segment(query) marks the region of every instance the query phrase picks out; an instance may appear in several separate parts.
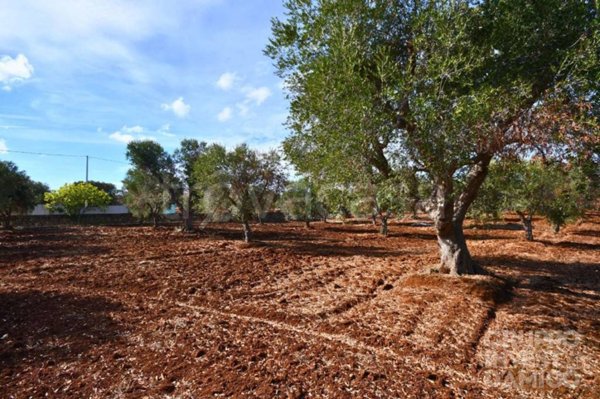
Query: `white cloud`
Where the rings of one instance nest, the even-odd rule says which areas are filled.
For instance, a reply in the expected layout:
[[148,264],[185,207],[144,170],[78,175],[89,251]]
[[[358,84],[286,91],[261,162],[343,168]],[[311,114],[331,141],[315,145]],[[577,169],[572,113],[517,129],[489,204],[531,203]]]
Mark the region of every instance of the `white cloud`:
[[170,123],[169,125],[168,123],[163,125],[156,131],[159,133],[164,136],[169,137],[176,137],[176,135],[175,134],[170,132]]
[[236,73],[234,73],[226,72],[221,75],[217,81],[216,84],[219,88],[226,91],[231,89],[236,81],[239,80],[239,79]]
[[123,132],[127,134],[129,134],[133,133],[138,134],[143,133],[144,129],[144,128],[138,125],[130,127],[126,126],[125,125],[122,129]]
[[0,57],[0,81],[3,85],[3,90],[8,91],[12,89],[11,85],[21,82],[28,79],[33,75],[34,69],[25,55],[19,53],[15,59],[9,56],[4,56]]
[[170,104],[166,103],[161,105],[161,108],[166,111],[172,111],[177,117],[182,118],[186,117],[189,113],[191,109],[191,106],[185,103],[182,97],[180,97]]
[[249,104],[248,106],[249,101],[245,101],[243,102],[237,103],[236,106],[238,109],[239,115],[244,117],[249,115],[250,109]]
[[258,88],[248,88],[246,91],[246,98],[248,101],[255,102],[256,105],[260,105],[266,101],[272,94],[271,90],[267,87],[263,86]]
[[127,144],[132,141],[137,140],[153,139],[153,137],[141,134],[146,130],[141,126],[138,125],[129,127],[125,125],[121,129],[110,134],[109,138],[115,141]]
[[128,143],[135,140],[134,136],[129,134],[124,134],[119,131],[117,131],[113,133],[108,136],[113,140],[127,144]]
[[226,107],[217,115],[217,119],[221,122],[225,122],[231,119],[233,114],[231,107]]
[[0,139],[0,154],[6,154],[8,151],[8,147],[5,140],[4,139]]

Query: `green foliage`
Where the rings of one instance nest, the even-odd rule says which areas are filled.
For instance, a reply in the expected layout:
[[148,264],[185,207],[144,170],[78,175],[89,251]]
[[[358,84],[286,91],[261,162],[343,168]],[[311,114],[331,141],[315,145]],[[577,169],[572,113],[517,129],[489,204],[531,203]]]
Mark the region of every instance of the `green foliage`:
[[393,214],[403,214],[409,206],[408,189],[402,178],[389,178],[391,179],[382,180],[375,183],[368,182],[361,185],[357,185],[354,192],[354,200],[352,206],[352,212],[357,216],[372,216],[374,215],[387,218]]
[[72,183],[63,186],[57,190],[51,192],[45,193],[44,198],[47,208],[53,212],[60,212],[65,213],[70,216],[75,216],[79,217],[88,208],[96,207],[103,208],[110,204],[111,199],[108,194],[89,183]]
[[474,201],[469,210],[469,216],[479,223],[486,223],[492,221],[497,221],[501,216],[505,202],[503,194],[496,179],[495,172],[492,172],[483,184],[480,189],[476,200]]
[[[106,182],[94,181],[88,181],[88,183],[93,185],[99,189],[107,193],[111,198],[110,205],[115,205],[119,203],[121,194],[114,184]],[[74,183],[85,183],[82,181],[78,181]]]
[[360,183],[362,174],[387,179],[397,174],[399,165],[415,167],[432,183],[431,196],[424,206],[435,222],[444,269],[458,274],[475,272],[462,231],[464,218],[484,179],[490,160],[505,151],[529,153],[533,150],[556,156],[582,150],[582,144],[598,140],[598,49],[600,45],[596,5],[590,0],[404,1],[374,0],[286,0],[285,19],[274,19],[272,26],[272,37],[265,51],[274,61],[279,76],[285,79],[290,105],[288,125],[292,133],[283,144],[286,156],[301,173],[326,180],[330,186]]
[[545,163],[540,160],[524,161],[499,162],[491,165],[489,178],[482,188],[480,197],[475,201],[474,209],[481,211],[487,210],[488,214],[496,216],[503,210],[514,211],[527,217],[535,215],[544,216],[554,227],[556,232],[568,222],[583,216],[588,203],[590,181],[581,168],[571,165],[566,165],[558,163]]
[[326,213],[324,205],[318,199],[315,186],[307,178],[303,178],[296,181],[292,181],[287,185],[278,202],[282,211],[289,219],[309,222],[314,219],[326,217]]
[[343,219],[350,217],[352,205],[356,201],[355,194],[351,186],[347,184],[346,185],[329,183],[323,183],[318,186],[317,197],[321,203],[323,203],[327,215],[331,215],[339,217]]
[[143,220],[151,217],[154,221],[155,225],[165,209],[171,205],[170,194],[155,177],[139,169],[132,169],[127,172],[127,175],[123,183],[125,191],[124,201],[132,215],[137,218]]
[[173,158],[178,168],[179,177],[180,181],[184,183],[184,191],[190,196],[192,200],[191,202],[194,203],[196,199],[193,188],[196,183],[194,173],[194,167],[197,161],[207,148],[207,144],[204,142],[199,142],[194,139],[185,139],[181,141],[180,146],[175,152]]
[[9,227],[11,223],[11,216],[15,213],[25,213],[34,208],[35,205],[42,202],[44,193],[48,191],[48,187],[42,183],[34,182],[28,177],[24,171],[19,171],[18,167],[13,163],[8,161],[0,161],[0,215],[2,216],[5,227]]
[[168,192],[171,198],[171,202],[181,205],[180,199],[182,194],[182,188],[181,181],[178,179],[175,161],[163,148],[160,144],[150,140],[130,142],[127,146],[127,151],[126,156],[133,166],[133,168],[142,172],[146,176],[150,176],[159,183],[161,195],[164,190]]
[[[451,188],[450,180],[461,167],[469,168],[510,146],[521,144],[544,146],[555,139],[590,135],[598,126],[597,119],[572,105],[580,101],[589,102],[591,76],[598,71],[598,64],[589,62],[597,35],[595,18],[597,11],[591,1],[544,1],[512,0],[481,2],[462,1],[392,2],[386,0],[324,1],[288,0],[286,20],[273,20],[273,36],[265,51],[275,62],[280,76],[286,79],[291,106],[288,124],[293,134],[284,141],[284,152],[301,173],[327,177],[339,184],[356,181],[356,175],[364,173],[362,165],[367,164],[386,177],[393,171],[395,162],[407,163],[427,172],[433,181]],[[563,104],[564,117],[545,120],[548,105]],[[534,129],[533,124],[542,125],[570,126],[560,134],[551,136],[557,129]],[[461,192],[453,192],[446,200],[456,200]],[[570,125],[576,119],[582,123]],[[517,128],[527,125],[527,131]]]
[[215,216],[230,213],[233,217],[242,222],[247,222],[256,217],[262,217],[263,213],[268,211],[275,198],[282,190],[285,183],[285,178],[277,154],[273,153],[262,154],[252,150],[245,145],[240,145],[232,151],[228,151],[222,146],[214,144],[208,147],[204,153],[200,155],[195,164],[194,173],[198,195],[204,199],[200,209],[207,214]]

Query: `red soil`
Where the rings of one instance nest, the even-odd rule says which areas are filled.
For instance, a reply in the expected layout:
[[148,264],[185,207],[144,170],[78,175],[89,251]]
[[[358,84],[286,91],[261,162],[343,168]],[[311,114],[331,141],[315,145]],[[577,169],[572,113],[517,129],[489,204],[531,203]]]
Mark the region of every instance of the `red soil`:
[[505,397],[600,398],[600,214],[555,236],[543,222],[537,222],[537,242],[525,242],[513,219],[488,229],[467,228],[467,235],[474,258],[496,276],[456,278],[422,272],[437,261],[437,245],[431,228],[416,221],[391,223],[389,238],[381,238],[370,224],[317,224],[309,231],[296,224],[269,224],[254,227],[257,244],[241,245],[238,225],[215,225],[198,234],[182,234],[169,229],[100,227],[44,229],[0,232],[0,398],[52,397],[89,398],[311,397],[490,398]]

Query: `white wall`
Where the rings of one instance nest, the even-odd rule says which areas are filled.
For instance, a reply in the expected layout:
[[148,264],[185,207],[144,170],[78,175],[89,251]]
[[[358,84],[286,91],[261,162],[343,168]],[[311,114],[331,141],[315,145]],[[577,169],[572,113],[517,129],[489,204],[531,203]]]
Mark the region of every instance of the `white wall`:
[[[88,208],[83,214],[125,214],[129,213],[128,208],[123,205],[110,205],[104,210],[97,208]],[[51,214],[47,208],[43,204],[39,204],[28,214],[38,216],[50,215]]]

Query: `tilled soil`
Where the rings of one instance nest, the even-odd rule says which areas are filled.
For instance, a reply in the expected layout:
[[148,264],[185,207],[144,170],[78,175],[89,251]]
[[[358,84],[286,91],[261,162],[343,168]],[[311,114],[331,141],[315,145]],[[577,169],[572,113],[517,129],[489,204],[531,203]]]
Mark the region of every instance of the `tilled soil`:
[[492,275],[462,278],[426,273],[438,260],[436,238],[425,219],[391,223],[389,237],[381,238],[370,224],[316,223],[310,231],[294,223],[254,226],[256,242],[247,246],[239,241],[241,233],[238,225],[214,225],[196,234],[183,234],[170,228],[120,227],[71,227],[0,232],[0,398],[171,398],[237,397],[334,398],[374,397],[381,398],[600,398],[600,214],[554,235],[542,221],[536,221],[536,242],[526,242],[514,218],[485,228],[469,227],[466,232],[472,254]]

